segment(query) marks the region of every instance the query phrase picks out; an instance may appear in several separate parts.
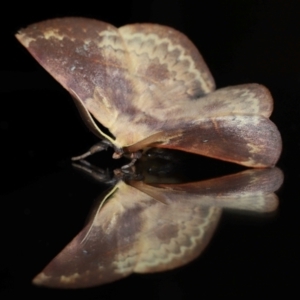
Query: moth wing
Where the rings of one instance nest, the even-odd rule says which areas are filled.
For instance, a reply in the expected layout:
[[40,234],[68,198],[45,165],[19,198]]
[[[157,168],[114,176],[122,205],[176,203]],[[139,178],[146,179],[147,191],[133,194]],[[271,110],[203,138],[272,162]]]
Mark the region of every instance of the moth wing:
[[[128,60],[126,51],[122,39],[119,34],[117,28],[107,23],[90,19],[78,18],[63,18],[49,20],[34,24],[20,31],[16,36],[19,40],[42,66],[67,90],[71,93],[81,111],[84,120],[90,124],[90,129],[96,125],[91,122],[87,121],[92,119],[89,114],[90,110],[87,101],[91,105],[97,105],[101,107],[102,117],[97,120],[105,126],[109,127],[109,122],[113,122],[118,114],[113,104],[115,94],[113,91],[118,85],[118,92],[122,86],[125,90],[129,83],[121,71],[128,69]],[[106,96],[101,97],[101,91],[106,90]],[[108,139],[111,139],[103,133],[99,132],[100,135]]]
[[224,116],[200,121],[192,126],[182,130],[183,139],[170,133],[170,139],[158,146],[160,147],[177,149],[199,154],[218,159],[239,164],[250,167],[256,167],[260,168],[274,166],[278,160],[281,152],[281,138],[276,126],[268,119],[258,116]]
[[222,88],[219,89],[196,100],[193,119],[197,120],[199,117],[213,117],[233,115],[246,115],[261,116],[269,118],[273,110],[273,99],[268,89],[262,85],[254,83],[250,84],[244,84]]
[[200,54],[193,44],[181,33],[169,27],[152,24],[137,24],[124,26],[118,29],[109,24],[95,20],[80,18],[64,18],[50,20],[31,25],[17,34],[19,40],[48,72],[71,93],[80,109],[85,120],[91,129],[95,126],[89,112],[115,136],[115,141],[98,129],[92,130],[120,147],[131,145],[156,132],[164,126],[166,114],[170,112],[174,116],[182,109],[181,105],[214,90],[214,81]]
[[157,183],[147,184],[141,181],[131,181],[131,185],[163,203],[167,204],[178,201],[185,201],[188,203],[196,203],[203,206],[213,206],[221,208],[225,208],[263,213],[275,211],[278,205],[278,197],[273,193],[280,188],[283,182],[283,174],[281,170],[275,167],[266,169],[252,169],[234,174],[197,182],[174,184],[167,184]]
[[233,114],[213,117],[201,118],[192,122],[186,122],[184,125],[160,132],[149,137],[129,147],[125,150],[132,152],[148,147],[156,147],[174,149],[180,150],[239,164],[250,167],[256,167],[260,168],[274,166],[279,158],[281,153],[282,145],[280,133],[274,123],[264,116],[256,115],[238,115]]
[[219,220],[221,209],[213,207],[204,207],[195,203],[190,204],[183,201],[176,201],[167,205],[155,200],[143,192],[120,181],[105,197],[107,202],[101,207],[95,210],[88,224],[46,267],[34,280],[35,284],[51,287],[68,288],[80,288],[93,286],[111,282],[129,275],[134,272],[139,273],[157,272],[175,268],[189,262],[200,254],[209,241]]

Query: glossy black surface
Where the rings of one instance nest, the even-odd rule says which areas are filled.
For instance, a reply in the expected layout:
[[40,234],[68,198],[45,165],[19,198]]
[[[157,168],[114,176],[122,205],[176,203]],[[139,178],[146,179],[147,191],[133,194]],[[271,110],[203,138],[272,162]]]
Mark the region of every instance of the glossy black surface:
[[[1,18],[0,112],[1,170],[0,199],[1,203],[0,282],[0,299],[9,299],[21,290],[31,297],[40,297],[61,295],[81,299],[119,299],[129,294],[132,299],[172,298],[177,299],[207,298],[221,296],[241,297],[248,295],[274,296],[281,293],[287,297],[296,291],[299,262],[298,232],[299,228],[299,186],[300,80],[300,53],[298,1],[266,1],[262,4],[245,1],[236,2],[214,1],[203,3],[201,10],[191,1],[153,1],[146,4],[139,1],[124,1],[101,4],[96,8],[87,4],[65,10],[55,6],[37,12],[30,12],[35,5],[29,2],[23,4],[9,3],[9,8],[1,14],[11,16],[9,23]],[[94,199],[104,187],[80,174],[70,167],[69,158],[84,151],[97,140],[85,127],[69,94],[46,73],[13,36],[19,28],[44,19],[71,15],[97,18],[118,26],[136,22],[154,22],[168,25],[183,31],[199,48],[216,81],[217,87],[255,82],[267,85],[274,98],[274,112],[271,118],[280,130],[283,140],[283,152],[278,164],[285,174],[285,182],[279,191],[280,205],[277,213],[267,218],[256,218],[228,213],[223,215],[220,225],[211,243],[200,258],[188,265],[174,271],[148,275],[135,275],[108,285],[81,291],[50,290],[33,286],[30,281],[81,229]],[[203,159],[198,165],[202,178],[234,172],[237,168]],[[99,155],[92,160],[102,167],[110,165],[120,166],[120,162],[110,159],[112,152]],[[141,289],[146,295],[140,295]]]

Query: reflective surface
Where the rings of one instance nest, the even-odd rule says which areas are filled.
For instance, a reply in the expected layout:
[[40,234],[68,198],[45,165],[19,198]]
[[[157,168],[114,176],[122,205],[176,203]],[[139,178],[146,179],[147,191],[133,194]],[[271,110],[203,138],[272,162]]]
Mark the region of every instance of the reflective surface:
[[[165,271],[184,265],[199,256],[211,239],[222,212],[222,208],[227,208],[258,212],[273,212],[277,207],[278,201],[276,196],[273,192],[279,188],[283,180],[282,172],[276,168],[271,169],[249,170],[232,175],[204,181],[171,184],[157,183],[147,184],[147,177],[143,180],[129,180],[126,184],[121,178],[102,195],[98,197],[85,227],[72,241],[34,280],[35,284],[52,287],[71,288],[88,287],[108,283],[129,275],[133,273],[149,273]],[[84,166],[84,170],[88,173],[97,171]],[[100,177],[104,174],[103,170],[99,170]],[[144,175],[148,171],[143,169]],[[161,177],[159,181],[165,181]],[[152,175],[151,181],[155,180]]]
[[[280,294],[290,298],[298,291],[299,249],[298,239],[300,224],[299,155],[300,145],[299,106],[300,92],[299,87],[300,53],[298,1],[274,1],[261,3],[244,0],[242,4],[219,1],[203,1],[201,11],[193,1],[162,1],[150,2],[146,7],[137,1],[107,2],[104,9],[96,9],[88,5],[77,7],[73,4],[72,9],[67,11],[57,6],[50,6],[36,14],[36,6],[28,2],[18,3],[18,10],[12,1],[4,12],[12,18],[0,18],[3,45],[0,50],[2,59],[0,70],[1,81],[0,92],[1,100],[0,119],[1,155],[0,214],[1,236],[0,259],[0,299],[9,299],[21,292],[32,297],[40,298],[64,296],[76,299],[121,299],[125,295],[135,299],[142,298],[137,286],[145,292],[144,299],[185,299],[223,297],[240,298],[244,295],[272,297]],[[277,193],[280,203],[276,212],[262,218],[224,211],[214,236],[199,258],[188,264],[174,270],[151,274],[133,274],[121,280],[94,288],[75,290],[62,290],[37,287],[30,282],[82,229],[93,202],[107,186],[92,181],[70,167],[69,158],[83,152],[97,141],[82,122],[69,95],[36,63],[14,37],[15,32],[28,24],[57,16],[61,17],[67,15],[79,15],[101,19],[118,26],[136,22],[156,22],[175,27],[189,36],[200,50],[214,77],[218,88],[249,82],[259,82],[269,87],[274,99],[274,112],[271,118],[278,127],[283,137],[283,152],[277,166],[284,171],[284,183]],[[199,181],[241,171],[215,162],[202,160],[196,164],[201,178],[192,178]],[[103,153],[92,161],[103,168],[110,166],[121,167],[120,163],[111,159],[112,153]],[[120,14],[115,12],[118,4]]]

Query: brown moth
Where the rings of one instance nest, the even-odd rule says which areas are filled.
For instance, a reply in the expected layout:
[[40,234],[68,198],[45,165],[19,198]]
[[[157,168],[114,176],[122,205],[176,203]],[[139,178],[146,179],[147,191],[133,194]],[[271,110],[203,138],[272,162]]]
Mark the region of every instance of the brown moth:
[[103,284],[123,278],[133,273],[151,273],[174,269],[190,262],[200,255],[211,239],[220,218],[222,209],[226,208],[256,212],[270,212],[275,210],[279,201],[274,193],[280,186],[283,180],[283,173],[277,168],[269,169],[254,169],[218,178],[197,182],[177,184],[148,183],[144,181],[119,181],[105,193],[99,197],[85,227],[33,280],[34,284],[58,288],[84,288]]
[[[79,18],[60,18],[37,23],[21,30],[16,36],[40,64],[72,95],[85,123],[102,141],[79,159],[101,150],[109,145],[115,147],[114,159],[127,153],[135,161],[140,155],[141,150],[151,147],[171,148],[198,154],[251,167],[267,167],[275,165],[281,152],[281,138],[277,128],[269,119],[273,108],[273,101],[268,89],[258,84],[247,84],[227,87],[215,91],[215,83],[201,55],[191,41],[183,34],[170,27],[153,24],[133,24],[117,28],[107,23],[91,19]],[[96,124],[93,117],[112,133],[106,135]]]

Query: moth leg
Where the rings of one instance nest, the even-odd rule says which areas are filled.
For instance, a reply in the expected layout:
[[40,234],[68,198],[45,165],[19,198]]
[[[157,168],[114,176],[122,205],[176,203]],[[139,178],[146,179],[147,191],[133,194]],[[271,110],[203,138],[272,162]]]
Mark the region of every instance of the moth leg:
[[121,167],[121,169],[124,173],[128,173],[130,168],[134,165],[137,160],[142,156],[142,152],[140,151],[136,152],[134,152],[130,154],[130,158],[132,159],[130,163],[125,165]]
[[95,166],[91,164],[85,160],[80,160],[80,162],[78,163],[72,163],[72,166],[78,169],[83,172],[89,176],[90,176],[99,182],[109,184],[115,184],[119,179],[114,176],[112,176],[111,171],[110,173],[108,169],[102,169]]
[[100,152],[104,150],[107,150],[108,147],[113,147],[113,146],[110,141],[104,140],[102,140],[93,146],[86,152],[81,155],[74,157],[70,158],[73,160],[71,161],[81,160],[95,153]]
[[130,163],[125,165],[121,167],[121,170],[125,173],[126,173],[130,172],[130,168],[134,165],[137,160],[137,158],[133,159],[132,159]]

